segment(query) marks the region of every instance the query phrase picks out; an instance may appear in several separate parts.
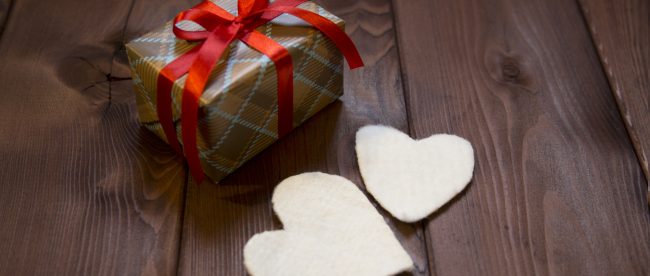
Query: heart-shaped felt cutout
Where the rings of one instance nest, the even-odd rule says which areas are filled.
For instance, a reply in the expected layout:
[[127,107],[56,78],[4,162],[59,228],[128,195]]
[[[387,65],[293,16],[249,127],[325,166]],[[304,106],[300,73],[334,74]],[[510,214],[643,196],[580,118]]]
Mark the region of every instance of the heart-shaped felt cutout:
[[281,182],[275,189],[272,200],[274,210],[284,226],[284,230],[270,231],[254,235],[244,247],[244,263],[249,273],[256,276],[273,275],[390,275],[409,270],[413,267],[411,260],[381,216],[364,195],[353,183],[343,177],[315,172],[290,177]]
[[466,140],[457,136],[445,134],[437,134],[421,140],[413,140],[407,135],[395,129],[384,126],[365,126],[358,131],[356,137],[356,149],[359,166],[366,188],[381,205],[395,217],[405,222],[415,222],[427,216],[442,206],[465,188],[472,178],[474,165],[474,157],[472,145]]

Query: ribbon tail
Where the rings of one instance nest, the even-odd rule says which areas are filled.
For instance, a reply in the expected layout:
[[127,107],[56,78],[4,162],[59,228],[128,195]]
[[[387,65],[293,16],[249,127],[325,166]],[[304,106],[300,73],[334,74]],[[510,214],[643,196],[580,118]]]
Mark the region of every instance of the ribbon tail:
[[272,11],[276,11],[293,15],[309,23],[319,30],[332,41],[344,56],[348,63],[350,69],[355,69],[364,65],[362,60],[354,44],[345,32],[341,30],[338,26],[329,20],[315,13],[295,7],[287,6],[280,6],[278,7],[270,7],[266,10]]
[[198,113],[200,97],[204,90],[211,72],[229,44],[234,40],[240,28],[237,24],[228,26],[221,25],[212,31],[205,41],[200,47],[196,59],[192,64],[189,70],[188,76],[184,87],[182,101],[182,115],[181,119],[182,131],[182,136],[184,147],[185,156],[187,160],[190,172],[197,183],[201,183],[204,178],[204,173],[200,161],[197,145]]
[[267,56],[273,61],[276,69],[277,81],[278,105],[278,136],[282,137],[289,133],[293,128],[293,65],[291,56],[287,49],[267,36],[257,31],[253,31],[240,38],[243,42]]

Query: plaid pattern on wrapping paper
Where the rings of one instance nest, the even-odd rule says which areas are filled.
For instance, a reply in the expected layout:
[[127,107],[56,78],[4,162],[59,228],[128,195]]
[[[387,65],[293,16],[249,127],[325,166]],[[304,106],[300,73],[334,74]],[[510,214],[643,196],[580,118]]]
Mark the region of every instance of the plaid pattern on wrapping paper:
[[[210,80],[200,100],[198,144],[202,165],[206,175],[218,182],[278,139],[277,130],[277,87],[275,66],[269,58],[238,41],[231,45],[211,74]],[[270,23],[256,29],[288,49],[293,59],[294,67],[294,126],[298,125],[335,100],[342,94],[342,57],[335,45],[314,28],[302,26],[283,26]],[[166,139],[156,113],[156,87],[158,72],[166,65],[193,47],[192,43],[177,39],[172,32],[172,26],[170,21],[164,26],[128,43],[127,50],[132,73],[140,122],[164,140]],[[178,137],[182,145],[179,117],[181,108],[181,95],[186,76],[175,82],[172,92],[173,106],[172,110]],[[329,19],[343,29],[344,24],[342,20],[313,3],[307,1],[298,7],[313,11]],[[235,15],[237,0],[215,1],[214,2]],[[196,27],[189,24],[181,27],[190,29]]]

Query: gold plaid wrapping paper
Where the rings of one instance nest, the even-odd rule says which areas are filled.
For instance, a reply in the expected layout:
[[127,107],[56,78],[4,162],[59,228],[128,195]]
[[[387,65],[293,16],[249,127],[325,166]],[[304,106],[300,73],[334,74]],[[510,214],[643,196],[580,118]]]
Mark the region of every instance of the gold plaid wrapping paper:
[[[218,182],[278,139],[277,128],[277,93],[276,70],[272,60],[239,41],[234,41],[214,69],[204,92],[200,99],[199,122],[197,140],[202,166],[206,175]],[[292,56],[294,67],[294,88],[293,125],[297,126],[342,95],[342,55],[331,41],[314,28],[305,26],[282,26],[271,22],[256,29],[286,48]],[[156,88],[158,73],[168,64],[193,47],[193,43],[177,39],[172,32],[171,20],[160,28],[133,40],[126,45],[133,80],[139,118],[144,126],[166,141],[166,137],[158,120],[156,109]],[[180,125],[181,95],[186,75],[174,83],[172,94],[173,116],[178,139],[183,144]],[[329,19],[343,29],[345,22],[313,3],[307,2],[297,7],[315,12]],[[237,0],[220,0],[213,2],[236,15]],[[197,28],[188,23],[181,28]]]

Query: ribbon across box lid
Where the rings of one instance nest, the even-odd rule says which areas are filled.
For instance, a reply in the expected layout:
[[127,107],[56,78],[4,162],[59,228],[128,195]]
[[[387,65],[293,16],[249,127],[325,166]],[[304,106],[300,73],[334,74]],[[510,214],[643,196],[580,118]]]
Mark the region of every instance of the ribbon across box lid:
[[[274,59],[252,48],[235,38],[229,43],[211,71],[204,90],[197,102],[200,107],[196,112],[198,128],[195,139],[196,157],[200,159],[201,169],[216,182],[276,140],[278,136],[278,117],[287,118],[278,113],[290,111],[289,129],[301,123],[342,94],[341,49],[341,42],[334,43],[331,36],[314,27],[298,26],[286,26],[269,22],[264,22],[254,29],[257,36],[264,36],[261,41],[265,43],[276,43],[288,52],[293,66],[293,91],[291,109],[281,107],[282,100],[278,101],[279,82]],[[173,145],[175,137],[183,146],[191,168],[196,167],[187,152],[190,147],[184,140],[190,131],[182,132],[183,119],[188,113],[183,104],[184,90],[187,74],[183,75],[170,85],[171,94],[169,106],[169,116],[176,124],[171,128],[174,135],[170,140],[160,124],[159,86],[160,72],[184,56],[196,50],[201,42],[191,42],[176,38],[171,21],[163,27],[134,40],[126,45],[132,70],[140,119],[146,127]],[[313,3],[300,1],[277,1],[267,7],[280,7],[278,3],[301,3],[297,8],[289,7],[284,8],[313,12],[333,26],[342,34],[343,21]],[[243,3],[232,0],[217,2],[219,6],[229,13],[237,14]],[[361,62],[354,47],[346,36],[349,45],[344,52],[357,57],[350,62],[351,67],[360,66]],[[183,20],[176,29],[201,30]],[[193,174],[198,179],[200,175],[194,169]],[[191,10],[187,10],[184,14],[187,18]],[[209,9],[216,5],[208,3]]]

